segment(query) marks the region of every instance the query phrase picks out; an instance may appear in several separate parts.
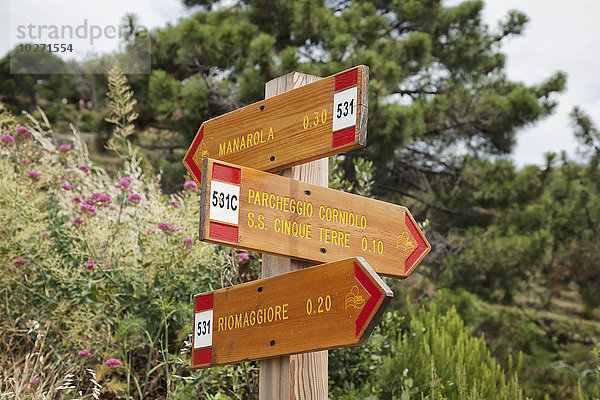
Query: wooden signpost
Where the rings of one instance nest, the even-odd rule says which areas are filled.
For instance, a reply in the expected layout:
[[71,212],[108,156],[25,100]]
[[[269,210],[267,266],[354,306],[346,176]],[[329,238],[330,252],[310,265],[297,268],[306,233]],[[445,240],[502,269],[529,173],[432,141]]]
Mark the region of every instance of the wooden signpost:
[[[364,146],[366,141],[368,90],[368,66],[358,66],[323,79],[310,75],[291,73],[267,82],[266,99],[202,123],[184,159],[184,165],[201,187],[200,240],[264,253],[262,269],[264,279],[195,296],[192,367],[201,368],[250,360],[260,359],[259,396],[261,400],[284,399],[327,399],[327,349],[357,345],[366,341],[393,294],[377,274],[400,278],[409,276],[431,248],[409,211],[404,207],[328,189],[327,157]],[[326,264],[305,268],[306,261]],[[268,174],[283,169],[283,176]]]
[[391,291],[362,258],[352,258],[324,264],[207,293],[196,295],[194,299],[194,333],[192,355],[192,368],[200,368],[299,353],[321,349],[327,349],[357,345],[366,341],[393,295]]
[[204,159],[201,198],[200,239],[209,242],[316,262],[328,262],[355,256],[364,257],[378,274],[405,279],[431,249],[429,244],[408,210],[404,207],[291,179],[211,159]]
[[[328,399],[328,350],[316,351],[262,360],[259,363],[259,400],[291,400]],[[294,179],[323,186],[328,186],[328,158],[326,157],[282,170],[282,175]],[[314,82],[322,78],[316,76],[293,72],[271,80],[265,84],[265,98],[269,98]],[[261,277],[264,278],[302,269],[308,266],[306,262],[269,254],[262,254]]]
[[366,145],[368,88],[368,67],[358,66],[351,69],[266,99],[204,122],[199,129],[184,159],[184,164],[196,181],[200,184],[202,172],[202,160],[208,157],[266,171],[273,171],[347,151]]

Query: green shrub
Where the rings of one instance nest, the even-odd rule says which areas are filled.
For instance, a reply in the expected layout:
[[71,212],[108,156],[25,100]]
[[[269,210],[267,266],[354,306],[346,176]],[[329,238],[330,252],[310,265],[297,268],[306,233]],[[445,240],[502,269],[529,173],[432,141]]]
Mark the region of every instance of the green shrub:
[[[133,129],[128,115],[116,115],[120,122],[111,144],[123,162],[118,176],[112,177],[89,160],[85,144],[76,131],[71,145],[58,147],[53,144],[48,121],[41,123],[32,118],[29,130],[20,129],[13,116],[0,110],[0,221],[0,296],[0,356],[0,371],[0,393],[17,390],[16,398],[97,398],[99,393],[108,398],[195,398],[234,394],[239,398],[251,398],[256,391],[256,368],[249,364],[199,371],[189,371],[189,338],[192,333],[190,295],[238,283],[241,275],[235,252],[198,242],[199,190],[191,181],[178,194],[166,195],[160,191],[160,177],[154,175],[127,138]],[[128,109],[120,90],[112,100]],[[32,354],[53,368],[38,368]],[[44,348],[34,347],[43,338]]]
[[363,400],[379,397],[380,390],[373,378],[374,374],[382,364],[384,357],[389,355],[392,340],[397,337],[399,333],[405,326],[405,319],[397,309],[385,313],[368,340],[363,346],[336,349],[329,352],[329,390],[330,398],[337,399],[349,399]]
[[519,386],[515,371],[508,371],[511,376],[507,379],[499,364],[492,357],[484,339],[473,336],[471,329],[466,327],[454,308],[447,310],[435,301],[427,307],[423,307],[417,311],[409,309],[410,318],[409,327],[398,336],[389,356],[385,358],[377,373],[377,381],[384,399],[404,399],[425,397],[432,399],[523,399],[523,393]]
[[[73,107],[68,106],[61,103],[56,103],[51,106],[46,108],[44,112],[49,121],[54,124],[54,123],[68,121],[77,121],[77,114]],[[33,113],[37,115],[40,113],[36,111]]]
[[83,132],[98,132],[101,128],[101,117],[99,113],[93,112],[83,112],[80,117],[80,121],[79,130]]
[[591,375],[595,381],[595,385],[589,385],[583,386],[581,380],[580,381],[578,387],[578,400],[596,400],[600,399],[600,365],[599,361],[600,357],[600,345],[594,348],[594,352],[596,355],[596,365],[594,371],[587,371],[590,373],[586,375]]
[[493,355],[505,368],[510,368],[510,355],[522,353],[522,368],[518,369],[521,385],[527,395],[534,398],[563,399],[575,399],[578,390],[584,393],[592,393],[600,387],[596,376],[591,373],[599,360],[586,342],[598,337],[599,328],[596,321],[585,321],[560,313],[536,310],[528,307],[513,307],[487,303],[473,294],[463,290],[455,291],[443,290],[438,293],[438,303],[447,308],[454,306],[461,317],[479,335],[485,335],[488,346]]

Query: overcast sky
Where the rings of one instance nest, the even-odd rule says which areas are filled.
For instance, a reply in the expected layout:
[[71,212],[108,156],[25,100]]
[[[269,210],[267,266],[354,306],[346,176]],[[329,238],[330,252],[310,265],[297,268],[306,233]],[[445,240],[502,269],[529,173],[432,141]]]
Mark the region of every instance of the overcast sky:
[[[568,114],[575,105],[579,105],[600,125],[600,53],[597,42],[600,37],[600,0],[487,0],[484,12],[484,21],[493,28],[512,9],[521,10],[530,17],[530,22],[523,36],[507,40],[502,48],[507,57],[506,71],[510,79],[530,84],[539,83],[558,70],[568,73],[567,90],[557,98],[559,103],[553,116],[519,132],[517,147],[512,157],[519,166],[533,163],[542,165],[545,152],[567,150],[571,156],[575,156],[575,146]],[[177,22],[178,18],[189,13],[182,4],[182,0],[106,0],[100,1],[76,0],[47,1],[37,0],[0,0],[0,54],[4,55],[10,47],[10,26],[32,22],[51,24],[79,24],[84,17],[89,22],[103,27],[118,23],[126,13],[136,13],[140,18],[140,23],[150,28]],[[95,41],[93,48],[100,53],[114,42],[103,38]],[[444,0],[445,5],[458,4],[461,0]]]
[[529,16],[530,21],[523,35],[506,41],[502,51],[507,55],[506,70],[509,78],[529,84],[539,83],[557,70],[567,72],[567,90],[557,98],[559,103],[553,115],[518,134],[518,144],[513,156],[518,165],[543,163],[545,152],[567,150],[574,156],[576,145],[572,134],[573,130],[568,115],[574,106],[579,104],[592,118],[600,126],[600,53],[598,43],[600,36],[600,25],[597,20],[600,15],[600,1],[594,0],[492,0],[487,0],[484,14],[485,20],[492,28],[511,9],[520,10]]

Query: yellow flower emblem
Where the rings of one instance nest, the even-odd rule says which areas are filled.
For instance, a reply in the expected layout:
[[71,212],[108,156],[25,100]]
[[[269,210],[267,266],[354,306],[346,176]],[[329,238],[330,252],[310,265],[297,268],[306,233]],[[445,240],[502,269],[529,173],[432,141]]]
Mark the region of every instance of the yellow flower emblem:
[[405,231],[397,237],[397,247],[406,252],[412,253],[415,249],[415,244],[414,242],[410,240],[410,236],[408,232]]
[[350,291],[345,297],[345,309],[347,309],[351,307],[357,309],[361,309],[364,307],[365,301],[362,295],[359,295],[359,289],[357,286],[353,286]]
[[194,160],[196,164],[201,164],[203,159],[207,158],[209,157],[209,153],[206,148],[206,144],[202,142],[199,146],[199,147],[193,157]]

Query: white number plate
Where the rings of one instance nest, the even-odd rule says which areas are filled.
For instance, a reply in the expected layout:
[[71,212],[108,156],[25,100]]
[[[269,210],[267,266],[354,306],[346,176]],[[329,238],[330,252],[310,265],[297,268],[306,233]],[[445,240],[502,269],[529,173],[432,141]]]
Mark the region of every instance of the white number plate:
[[199,348],[208,347],[212,346],[213,316],[213,310],[206,310],[195,314],[194,323],[194,348]]
[[357,111],[357,87],[356,86],[341,91],[334,94],[333,125],[333,131],[335,131],[356,125]]
[[210,208],[209,215],[210,219],[238,225],[239,213],[239,207],[240,187],[236,185],[213,180],[211,182]]

